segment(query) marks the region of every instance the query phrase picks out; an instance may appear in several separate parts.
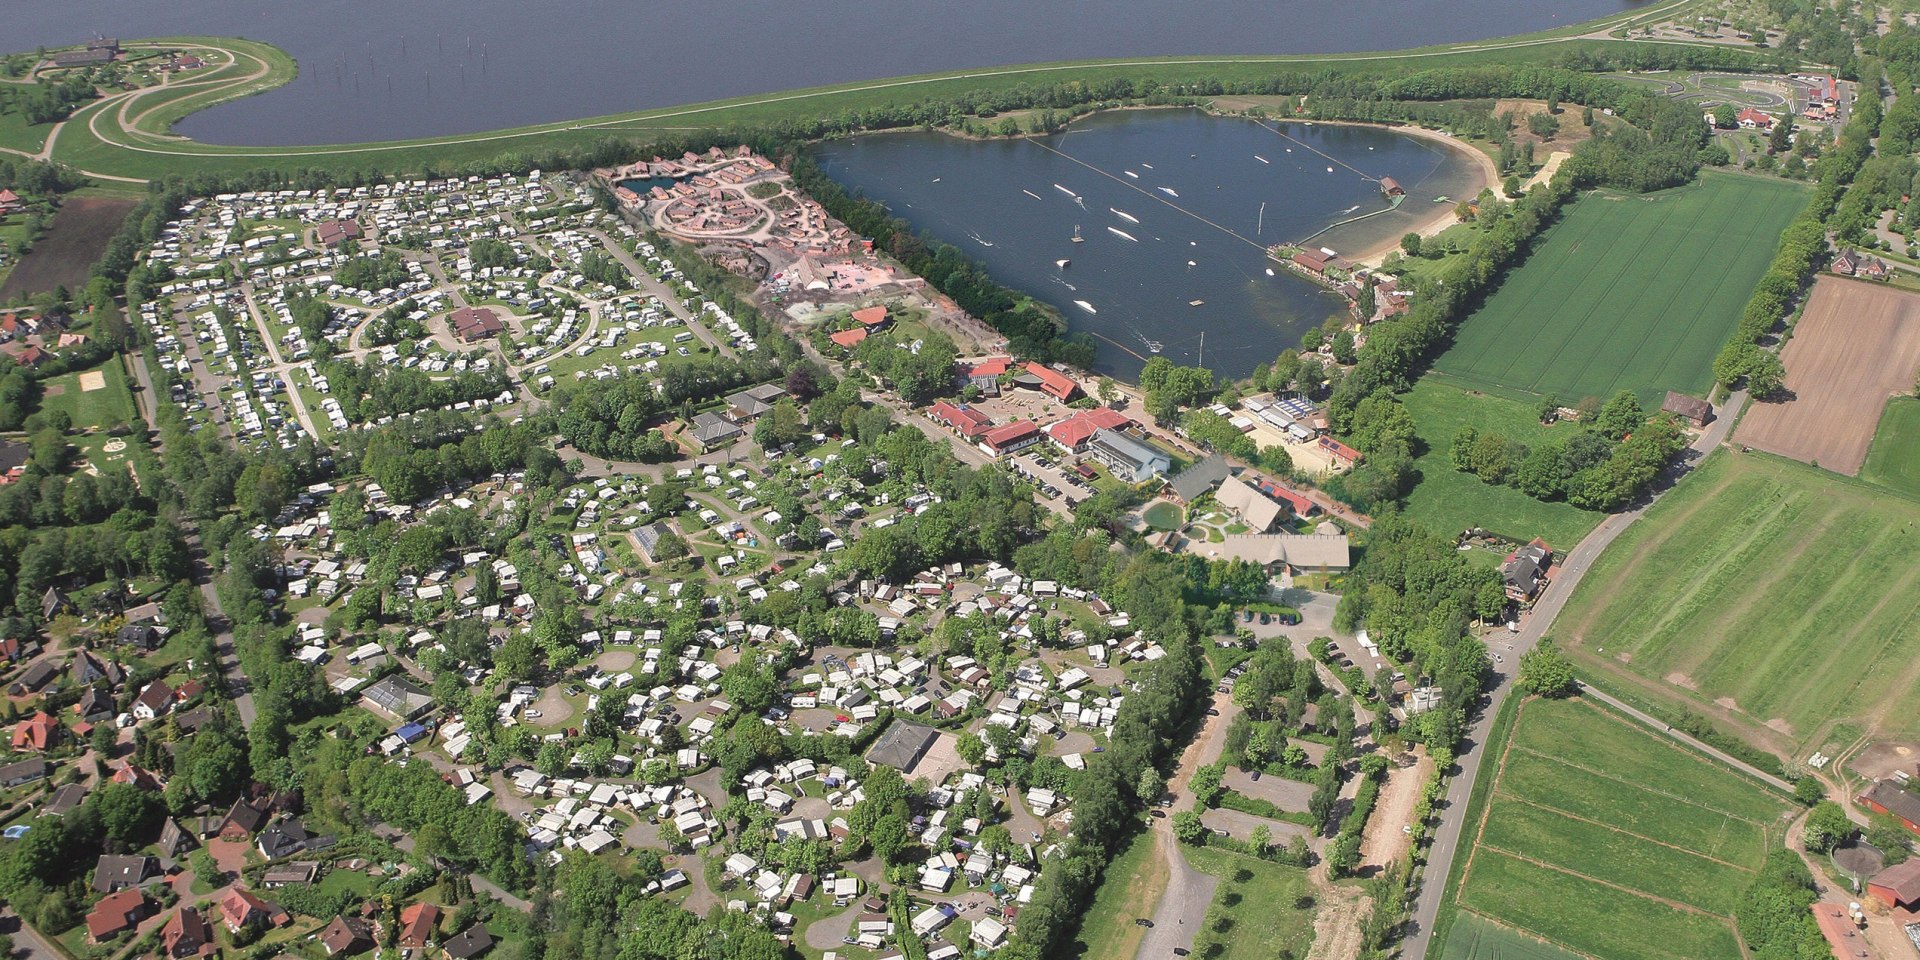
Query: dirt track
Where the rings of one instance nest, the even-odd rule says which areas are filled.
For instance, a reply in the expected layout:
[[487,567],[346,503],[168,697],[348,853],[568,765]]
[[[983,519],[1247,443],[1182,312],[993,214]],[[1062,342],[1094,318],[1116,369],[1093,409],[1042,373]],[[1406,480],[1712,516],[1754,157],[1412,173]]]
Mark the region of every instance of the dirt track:
[[68,199],[60,208],[47,232],[18,264],[0,289],[0,302],[51,290],[60,285],[75,293],[86,283],[89,271],[136,201],[95,197]]
[[1920,295],[1879,284],[1825,276],[1818,281],[1804,313],[1782,355],[1789,401],[1754,403],[1734,433],[1736,442],[1850,475],[1859,473],[1888,398],[1911,391],[1920,368]]

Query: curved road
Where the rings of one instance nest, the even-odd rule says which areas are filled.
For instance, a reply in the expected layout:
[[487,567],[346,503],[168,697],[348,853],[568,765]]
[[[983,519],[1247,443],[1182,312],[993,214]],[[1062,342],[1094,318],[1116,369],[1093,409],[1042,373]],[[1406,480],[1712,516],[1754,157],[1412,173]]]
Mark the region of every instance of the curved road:
[[1521,655],[1531,650],[1548,631],[1594,560],[1686,472],[1720,446],[1729,434],[1747,397],[1744,391],[1733,394],[1723,406],[1715,408],[1715,420],[1690,446],[1662,489],[1628,510],[1608,517],[1564,557],[1548,589],[1526,616],[1521,632],[1500,649],[1504,660],[1493,665],[1494,681],[1487,706],[1474,718],[1457,758],[1458,772],[1449,782],[1440,820],[1421,880],[1403,954],[1409,960],[1426,960],[1438,911],[1447,893],[1446,882],[1464,834],[1467,804],[1487,751],[1487,741],[1494,718],[1511,691]]

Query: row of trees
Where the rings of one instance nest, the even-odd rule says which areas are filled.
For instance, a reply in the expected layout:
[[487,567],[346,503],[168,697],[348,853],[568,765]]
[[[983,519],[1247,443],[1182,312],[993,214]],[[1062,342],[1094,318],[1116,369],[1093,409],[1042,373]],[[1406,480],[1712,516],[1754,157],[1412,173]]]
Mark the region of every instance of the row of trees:
[[1607,402],[1587,429],[1531,448],[1503,435],[1465,427],[1454,437],[1448,459],[1457,470],[1473,473],[1486,483],[1510,485],[1539,500],[1564,500],[1586,509],[1613,510],[1630,502],[1646,491],[1672,456],[1685,446],[1685,439],[1669,415],[1648,422],[1632,391],[1623,391]]

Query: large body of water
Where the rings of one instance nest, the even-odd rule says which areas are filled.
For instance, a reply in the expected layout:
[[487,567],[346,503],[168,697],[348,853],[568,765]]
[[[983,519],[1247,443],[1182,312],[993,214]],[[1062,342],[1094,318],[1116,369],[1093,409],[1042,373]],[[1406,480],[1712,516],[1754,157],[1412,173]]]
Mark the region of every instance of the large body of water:
[[128,38],[182,34],[239,36],[276,43],[300,62],[300,76],[285,88],[211,108],[180,123],[179,132],[208,142],[257,145],[337,143],[463,133],[836,83],[936,71],[1080,58],[1172,55],[1333,53],[1479,40],[1566,25],[1630,9],[1647,0],[1366,0],[1330,7],[1307,0],[1039,0],[986,0],[940,5],[892,0],[822,0],[798,6],[743,0],[648,4],[611,0],[59,0],[6,5],[6,50],[66,45],[101,35]]
[[815,154],[828,174],[983,263],[995,280],[1061,309],[1073,331],[1091,332],[1098,340],[1097,371],[1133,380],[1155,345],[1176,363],[1205,365],[1226,377],[1241,378],[1344,307],[1343,300],[1271,262],[1264,247],[1304,239],[1339,221],[1389,207],[1373,177],[1393,176],[1410,196],[1393,212],[1326,232],[1311,242],[1348,253],[1404,233],[1443,196],[1468,196],[1478,175],[1471,159],[1422,139],[1376,127],[1263,123],[1184,110],[1109,112],[1077,122],[1064,134],[1038,139],[973,141],[924,132],[873,135],[820,145]]

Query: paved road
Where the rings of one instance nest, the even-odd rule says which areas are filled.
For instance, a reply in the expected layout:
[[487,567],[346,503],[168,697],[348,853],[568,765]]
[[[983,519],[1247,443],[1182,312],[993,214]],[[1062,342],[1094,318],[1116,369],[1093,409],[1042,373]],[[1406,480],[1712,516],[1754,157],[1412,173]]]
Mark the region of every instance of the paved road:
[[[1476,716],[1457,755],[1458,774],[1450,780],[1439,823],[1424,871],[1403,953],[1407,960],[1424,960],[1431,945],[1433,927],[1446,892],[1446,880],[1461,843],[1468,800],[1481,767],[1493,720],[1512,689],[1520,658],[1546,634],[1594,560],[1656,501],[1662,490],[1629,510],[1610,516],[1565,556],[1547,591],[1525,617],[1521,631],[1501,650],[1505,659],[1493,667],[1493,683],[1488,693],[1491,702]],[[1670,478],[1674,482],[1724,442],[1748,396],[1740,391],[1715,411],[1718,418],[1695,440]]]
[[1200,733],[1182,755],[1167,788],[1175,803],[1166,817],[1148,821],[1155,845],[1154,854],[1168,867],[1167,882],[1151,918],[1154,926],[1146,932],[1136,954],[1136,960],[1168,960],[1176,949],[1191,949],[1219,880],[1191,867],[1172,831],[1172,808],[1189,809],[1193,805],[1188,786],[1194,771],[1218,759],[1224,749],[1224,733],[1238,710],[1228,695],[1215,694],[1211,705],[1219,714],[1205,717]]
[[30,925],[12,911],[11,907],[0,908],[0,930],[5,930],[13,937],[16,955],[31,960],[65,960],[64,955],[58,951]]

